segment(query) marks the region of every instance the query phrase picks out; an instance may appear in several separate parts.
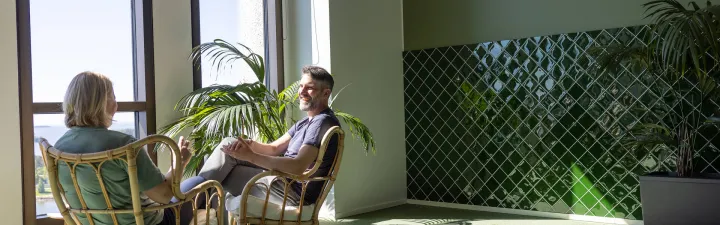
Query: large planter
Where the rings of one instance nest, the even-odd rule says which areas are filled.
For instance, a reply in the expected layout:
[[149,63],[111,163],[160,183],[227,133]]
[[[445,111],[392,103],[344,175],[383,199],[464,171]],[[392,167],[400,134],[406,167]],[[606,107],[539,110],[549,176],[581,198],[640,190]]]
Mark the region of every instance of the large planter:
[[640,176],[640,188],[644,225],[683,224],[720,224],[720,174],[703,174],[690,178],[685,178],[677,177],[675,173],[652,173],[644,176]]

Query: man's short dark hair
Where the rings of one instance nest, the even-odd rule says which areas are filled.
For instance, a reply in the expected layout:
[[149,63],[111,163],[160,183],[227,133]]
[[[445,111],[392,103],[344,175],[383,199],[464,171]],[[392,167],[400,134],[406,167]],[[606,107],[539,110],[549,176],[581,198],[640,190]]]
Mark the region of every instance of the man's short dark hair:
[[328,88],[332,91],[334,86],[334,80],[332,76],[328,71],[321,67],[317,66],[306,66],[302,68],[302,73],[310,75],[313,80],[318,82]]

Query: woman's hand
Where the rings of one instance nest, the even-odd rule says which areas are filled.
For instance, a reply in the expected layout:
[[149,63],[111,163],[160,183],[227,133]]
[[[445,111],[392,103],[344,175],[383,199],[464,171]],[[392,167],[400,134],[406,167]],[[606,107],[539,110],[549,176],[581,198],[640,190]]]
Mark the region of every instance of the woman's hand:
[[190,142],[186,140],[183,136],[180,136],[178,144],[180,149],[180,153],[181,161],[183,165],[187,164],[192,155],[192,153],[189,149],[189,146]]

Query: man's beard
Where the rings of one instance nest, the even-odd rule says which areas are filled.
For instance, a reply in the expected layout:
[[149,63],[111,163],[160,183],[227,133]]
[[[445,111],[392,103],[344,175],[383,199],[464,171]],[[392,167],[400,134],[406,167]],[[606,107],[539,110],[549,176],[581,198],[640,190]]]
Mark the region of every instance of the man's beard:
[[299,107],[301,111],[310,111],[316,108],[317,106],[317,104],[314,97],[308,97],[310,100],[306,102],[307,101],[300,100],[300,102]]

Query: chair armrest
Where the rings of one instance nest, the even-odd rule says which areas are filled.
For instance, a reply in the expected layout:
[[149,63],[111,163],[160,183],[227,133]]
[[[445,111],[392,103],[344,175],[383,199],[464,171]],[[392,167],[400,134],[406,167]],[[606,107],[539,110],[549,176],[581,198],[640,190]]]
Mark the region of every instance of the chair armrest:
[[[218,199],[218,205],[216,211],[218,212],[216,216],[219,221],[223,221],[223,213],[219,210],[224,210],[225,206],[225,193],[223,189],[221,184],[217,181],[213,180],[209,180],[199,184],[186,192],[183,193],[184,199],[179,199],[176,203],[164,204],[156,206],[149,207],[143,210],[146,211],[154,211],[178,206],[183,204],[189,201],[196,201],[198,196],[203,193],[206,194],[206,209],[212,208],[210,206],[212,200],[216,195]],[[197,218],[198,205],[193,204],[193,218]],[[208,190],[213,189],[214,188],[218,191],[208,196]],[[208,221],[210,215],[206,213],[205,216],[206,216],[205,221]],[[195,196],[194,199],[190,197]]]
[[308,179],[308,175],[302,174],[304,175],[295,175],[279,171],[275,170],[270,170],[270,176],[274,176],[288,178],[294,180],[300,181],[304,181]]
[[[178,168],[183,168],[181,160],[180,149],[177,143],[172,139],[164,135],[158,134],[153,134],[129,144],[124,147],[130,147],[136,151],[140,149],[144,146],[152,144],[158,145],[159,144],[164,144],[164,147],[169,149],[171,153],[170,165],[174,172],[171,175],[172,179],[171,188],[173,195],[176,199],[184,199],[186,198],[180,190],[180,183],[182,179],[182,169]],[[158,147],[163,148],[159,146],[155,146]]]
[[[205,209],[209,211],[213,197],[217,195],[218,199],[218,205],[216,211],[217,221],[224,221],[223,218],[224,213],[220,213],[225,209],[225,193],[220,182],[213,180],[209,180],[199,184],[183,194],[187,197],[188,196],[196,196],[192,201],[197,201],[198,196],[204,193],[206,196],[206,205]],[[197,206],[193,203],[193,218],[198,219],[197,210]],[[208,190],[214,188],[218,191],[208,196]],[[205,221],[210,221],[210,215],[209,212],[205,214]],[[185,202],[191,199],[185,198],[187,199],[181,200],[178,202]]]
[[[224,196],[225,194],[220,183],[214,180],[210,180],[199,184],[193,188],[183,194],[186,196],[196,196],[197,199],[198,194],[206,193],[206,191],[212,188],[216,188],[217,192],[210,196],[207,196],[206,201],[206,207],[209,208],[209,204],[212,198],[217,194],[219,202],[218,208],[224,208]],[[99,209],[71,209],[68,211],[75,213],[90,213],[109,214],[111,211],[117,213],[133,213],[133,209],[117,209],[113,210]],[[178,206],[183,204],[188,201],[196,199],[184,198],[186,199],[181,199],[176,202],[167,204],[162,204],[145,208],[144,207],[143,212],[155,211]],[[223,218],[217,217],[221,220]]]
[[[201,183],[186,192],[183,193],[186,198],[182,199],[178,199],[176,202],[172,203],[157,205],[159,206],[148,207],[147,211],[157,210],[179,205],[191,200],[197,200],[197,197],[199,194],[206,193],[209,189],[214,188],[218,191],[210,196],[206,196],[206,201],[209,205],[210,199],[217,195],[220,201],[219,203],[219,207],[225,207],[221,205],[224,203],[224,196],[225,194],[220,183],[214,180],[210,180]],[[195,196],[195,198],[190,198],[191,196]]]
[[223,207],[222,202],[223,204],[225,194],[221,184],[217,181],[213,180],[209,180],[199,184],[191,189],[184,193],[183,193],[186,197],[185,199],[181,199],[178,201],[184,201],[182,202],[189,200],[188,196],[195,196],[195,200],[197,199],[197,195],[203,193],[207,194],[207,190],[214,188],[218,191],[217,192],[213,194],[213,196],[206,196],[208,207],[209,205],[210,199],[215,195],[218,195],[218,198],[223,200],[223,201],[220,201],[220,207]]

